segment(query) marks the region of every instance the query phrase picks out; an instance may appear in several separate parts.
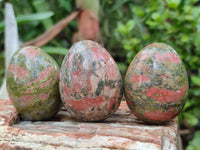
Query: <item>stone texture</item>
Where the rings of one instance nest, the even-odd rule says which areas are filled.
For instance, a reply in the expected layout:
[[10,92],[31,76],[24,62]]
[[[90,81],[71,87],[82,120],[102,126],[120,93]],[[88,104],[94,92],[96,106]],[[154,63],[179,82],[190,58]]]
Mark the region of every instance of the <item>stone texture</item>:
[[124,84],[124,95],[126,99],[128,106],[137,117],[147,122],[157,124],[163,123],[168,121],[176,117],[180,113],[184,106],[187,100],[189,84],[188,83],[187,73],[183,63],[180,57],[174,49],[168,45],[163,43],[155,43],[148,45],[144,48],[135,56],[130,64],[126,73]]
[[102,122],[91,123],[85,122],[78,122],[71,117],[65,110],[61,110],[53,120],[32,122],[30,121],[20,121],[18,117],[17,113],[15,109],[8,100],[0,100],[0,145],[1,149],[32,149],[51,150],[57,149],[61,150],[72,149],[82,149],[80,150],[89,149],[99,149],[103,150],[112,149],[120,149],[153,150],[177,150],[177,133],[178,127],[177,122],[177,118],[171,121],[164,125],[147,125],[142,122],[135,117],[129,110],[125,102],[122,102],[118,110],[110,117]]
[[62,63],[60,74],[59,88],[62,101],[66,109],[71,115],[79,120],[84,121],[97,121],[104,120],[107,118],[117,110],[120,104],[123,94],[123,85],[121,75],[118,67],[115,61],[105,48],[104,48],[97,43],[93,41],[89,40],[85,40],[76,43],[70,48],[65,57]]
[[58,65],[54,59],[44,51],[38,47],[32,46],[28,46],[20,49],[13,55],[9,64],[7,73],[6,78],[8,96],[19,113],[23,120],[30,120],[34,121],[39,120],[46,120],[55,116],[59,109],[61,104],[60,96],[59,91],[59,76],[60,70]]

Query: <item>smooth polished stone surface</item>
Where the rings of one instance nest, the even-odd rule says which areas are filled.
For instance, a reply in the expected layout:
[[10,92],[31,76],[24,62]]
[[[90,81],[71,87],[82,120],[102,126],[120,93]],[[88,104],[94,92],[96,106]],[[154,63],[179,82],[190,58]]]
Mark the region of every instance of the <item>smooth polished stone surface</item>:
[[188,82],[187,73],[183,63],[181,59],[174,49],[168,45],[163,43],[154,43],[147,46],[140,51],[135,57],[130,64],[125,77],[124,91],[126,100],[129,107],[132,112],[139,118],[149,123],[159,124],[168,121],[173,118],[177,116],[181,111],[186,101],[188,93]]
[[59,82],[61,98],[64,105],[70,114],[79,120],[86,121],[98,121],[103,120],[107,118],[116,111],[120,104],[122,97],[123,93],[123,88],[121,75],[118,67],[111,55],[102,47],[97,43],[89,40],[85,40],[74,44],[70,49],[64,59],[61,67],[60,78],[60,84]]
[[39,48],[31,46],[27,46],[18,50],[12,57],[8,67],[7,77],[7,87],[8,95],[13,104],[18,111],[21,116],[24,120],[45,120],[50,118],[54,116],[59,110],[61,102],[59,92],[59,67],[53,58],[45,52]]

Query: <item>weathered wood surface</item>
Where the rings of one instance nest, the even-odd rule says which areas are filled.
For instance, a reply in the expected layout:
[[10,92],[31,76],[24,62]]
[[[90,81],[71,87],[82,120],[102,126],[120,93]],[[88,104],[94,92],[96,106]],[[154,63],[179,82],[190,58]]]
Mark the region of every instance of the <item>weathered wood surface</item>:
[[117,112],[109,118],[102,122],[94,123],[78,122],[73,119],[66,111],[62,110],[57,115],[53,120],[40,122],[20,121],[18,119],[17,112],[8,100],[0,100],[0,145],[1,149],[43,149],[47,150],[56,149],[62,150],[63,149],[114,149],[153,150],[177,150],[177,130],[178,132],[177,118],[171,121],[167,124],[160,126],[151,125],[147,125],[135,118],[133,114],[129,110],[125,102],[122,102]]

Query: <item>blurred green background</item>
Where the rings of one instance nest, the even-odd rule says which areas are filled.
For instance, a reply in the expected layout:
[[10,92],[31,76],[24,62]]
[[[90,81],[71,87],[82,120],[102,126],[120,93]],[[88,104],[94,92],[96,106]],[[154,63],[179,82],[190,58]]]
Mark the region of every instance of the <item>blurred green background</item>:
[[[182,112],[179,116],[180,130],[184,148],[188,150],[200,150],[200,68],[200,1],[196,0],[161,0],[157,1],[143,0],[102,0],[99,7],[100,9],[99,15],[102,40],[103,45],[115,59],[123,76],[124,75],[129,64],[138,51],[147,45],[154,42],[160,42],[167,43],[175,49],[181,57],[187,70],[190,86],[189,94],[187,102]],[[13,5],[18,25],[20,40],[22,43],[29,40],[33,39],[48,29],[60,20],[68,15],[76,8],[74,0],[21,0],[20,2],[17,0],[0,0],[0,81],[0,85],[2,84],[2,80],[5,72],[4,61],[4,8],[5,2],[9,2]],[[74,19],[65,29],[47,44],[41,48],[54,57],[58,64],[61,65],[62,60],[66,53],[72,44],[72,36],[77,30],[77,23]]]

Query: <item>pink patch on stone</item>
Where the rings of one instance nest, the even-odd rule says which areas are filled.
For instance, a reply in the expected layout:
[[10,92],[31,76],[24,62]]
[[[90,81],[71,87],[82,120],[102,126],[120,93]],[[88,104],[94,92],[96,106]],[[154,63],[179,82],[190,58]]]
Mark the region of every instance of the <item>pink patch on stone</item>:
[[40,84],[40,88],[46,87],[50,85],[52,81],[52,78],[50,79],[49,80],[45,82]]
[[44,80],[49,74],[50,76],[50,74],[54,69],[54,67],[49,67],[48,69],[44,70],[39,73],[39,77],[33,81],[35,82],[35,83],[39,81]]
[[150,111],[152,112],[148,112],[144,113],[144,117],[151,120],[156,121],[167,121],[175,117],[178,113],[166,112],[154,111]]
[[36,57],[36,56],[40,54],[40,49],[37,50],[35,47],[28,46],[30,47],[27,47],[23,48],[24,52],[24,54],[28,59],[32,59]]
[[24,95],[20,97],[19,96],[19,100],[23,101],[26,105],[27,104],[31,101],[33,100],[34,96],[35,95]]
[[173,63],[181,63],[181,61],[179,57],[180,56],[175,55],[177,54],[171,53],[166,53],[162,55],[158,53],[156,53],[155,58],[162,61],[166,61],[166,60]]
[[22,79],[28,75],[29,71],[30,70],[27,70],[17,65],[9,64],[8,71],[9,72],[14,74],[17,78]]
[[[92,61],[95,62],[108,59],[108,54],[105,53],[105,51],[99,48],[92,48]],[[99,54],[99,51],[101,51],[101,54]]]
[[65,64],[67,68],[68,67],[69,67],[70,64],[73,60],[74,59],[72,54],[70,55],[69,56],[67,62],[70,62]]
[[110,63],[110,61],[105,62],[108,63],[106,65],[107,73],[106,73],[108,76],[108,78],[113,79],[118,79],[120,75],[118,72],[118,68],[116,68],[114,64]]
[[133,75],[132,78],[133,81],[136,82],[142,82],[149,81],[149,77],[146,75]]
[[69,91],[68,93],[68,89],[66,85],[62,83],[64,85],[60,88],[63,88],[63,94],[66,96],[70,96]]
[[92,107],[96,107],[96,108],[100,107],[97,105],[99,105],[105,101],[103,96],[98,96],[94,98],[90,97],[88,97],[83,99],[75,100],[66,100],[66,102],[72,105],[72,107],[78,111],[80,111],[86,109],[91,109]]
[[188,87],[184,86],[178,90],[174,91],[175,90],[162,89],[156,88],[158,87],[153,87],[145,91],[147,91],[147,95],[146,93],[147,96],[155,99],[155,100],[160,102],[163,103],[176,102],[181,101],[181,100],[184,95],[187,88]]
[[42,100],[44,100],[48,98],[49,97],[49,93],[47,94],[43,93],[39,95],[39,99]]
[[168,61],[175,63],[181,63],[181,61],[179,57],[180,56],[175,55],[177,54],[171,53],[165,53],[164,56],[165,57],[169,60]]
[[170,112],[174,112],[176,110],[173,108],[171,108],[167,111]]
[[156,53],[155,58],[159,60],[164,61],[165,59],[166,58],[161,55],[162,54]]

